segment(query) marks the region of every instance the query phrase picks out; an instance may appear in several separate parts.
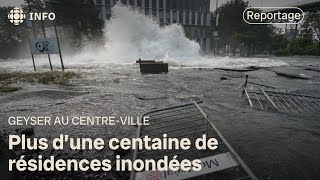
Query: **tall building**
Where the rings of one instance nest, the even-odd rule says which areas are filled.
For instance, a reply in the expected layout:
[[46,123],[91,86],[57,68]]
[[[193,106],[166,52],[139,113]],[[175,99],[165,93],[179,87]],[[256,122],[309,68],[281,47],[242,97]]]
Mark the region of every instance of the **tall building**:
[[[210,0],[121,0],[122,4],[130,6],[134,8],[140,9],[140,11],[146,15],[152,16],[158,21],[161,26],[177,23],[183,26],[187,37],[198,42],[200,45],[203,52],[209,52],[211,48],[211,37],[209,29],[211,20],[210,5]],[[120,0],[94,0],[97,7],[99,11],[99,18],[104,21],[111,18],[111,8]]]

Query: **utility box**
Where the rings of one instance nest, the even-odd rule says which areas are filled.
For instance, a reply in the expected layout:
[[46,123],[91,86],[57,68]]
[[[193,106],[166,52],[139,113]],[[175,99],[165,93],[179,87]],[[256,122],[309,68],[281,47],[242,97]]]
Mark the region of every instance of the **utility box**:
[[144,74],[153,74],[168,73],[168,63],[164,63],[161,61],[162,62],[157,62],[154,60],[143,60],[139,59],[136,63],[139,63],[140,68],[140,72]]

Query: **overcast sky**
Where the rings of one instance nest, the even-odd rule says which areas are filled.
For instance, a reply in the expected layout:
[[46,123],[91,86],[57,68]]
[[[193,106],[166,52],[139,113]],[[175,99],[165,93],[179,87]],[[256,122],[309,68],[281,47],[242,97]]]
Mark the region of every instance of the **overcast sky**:
[[[261,7],[259,6],[266,7],[271,7],[284,6],[297,3],[300,2],[304,1],[302,0],[243,0],[245,1],[249,1],[250,6],[257,7]],[[216,6],[216,4],[217,0],[211,0],[211,10],[215,10]],[[229,0],[218,0],[218,2],[219,6],[227,2]]]
[[24,2],[22,1],[24,0],[0,0],[0,6],[9,6],[10,5],[11,6],[18,5]]
[[[303,1],[304,0],[244,0],[250,2],[250,6],[260,7],[262,3],[262,6],[267,7],[269,6],[270,7],[284,6],[296,3]],[[23,0],[0,0],[0,6],[13,6],[18,5],[23,3]],[[217,0],[210,0],[211,2],[211,11],[214,11],[216,8],[216,4]],[[229,0],[218,0],[219,6],[222,4],[226,3]]]

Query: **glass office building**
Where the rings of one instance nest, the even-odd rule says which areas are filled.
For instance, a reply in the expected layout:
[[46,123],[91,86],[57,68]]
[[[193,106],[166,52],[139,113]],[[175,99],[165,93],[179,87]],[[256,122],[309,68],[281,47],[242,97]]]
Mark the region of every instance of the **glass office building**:
[[211,48],[211,36],[209,30],[211,20],[210,5],[210,0],[94,0],[97,7],[99,11],[99,17],[102,21],[111,18],[111,8],[119,1],[126,5],[139,9],[143,13],[147,15],[152,16],[158,21],[161,26],[168,25],[168,24],[177,23],[183,26],[187,37],[198,42],[200,45],[203,52],[209,52]]

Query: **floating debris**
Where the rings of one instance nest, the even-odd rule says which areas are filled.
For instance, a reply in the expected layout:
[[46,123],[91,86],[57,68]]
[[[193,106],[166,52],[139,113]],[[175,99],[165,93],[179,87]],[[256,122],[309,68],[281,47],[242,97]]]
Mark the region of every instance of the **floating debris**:
[[135,97],[141,100],[159,100],[166,99],[169,97],[160,94],[158,95],[141,94],[134,94],[134,98]]
[[[143,161],[152,159],[157,160],[166,156],[170,159],[177,155],[176,159],[180,161],[184,159],[187,159],[191,161],[195,159],[200,159],[202,163],[202,171],[178,171],[174,172],[170,171],[161,171],[131,172],[131,179],[147,179],[151,176],[164,177],[167,179],[188,179],[194,177],[198,177],[208,179],[257,179],[256,177],[218,130],[214,125],[207,117],[203,111],[199,106],[197,102],[194,102],[172,107],[160,109],[156,109],[146,113],[141,117],[149,117],[151,125],[149,126],[138,126],[137,134],[137,138],[141,138],[145,136],[149,136],[149,138],[163,138],[163,134],[167,134],[167,138],[189,138],[192,143],[198,138],[202,138],[204,134],[209,138],[216,138],[219,143],[218,147],[215,151],[209,150],[198,150],[193,143],[189,150],[148,150],[144,149],[140,150],[135,150],[133,157],[133,161],[139,159]],[[206,163],[211,163],[207,167]],[[215,164],[211,162],[216,162],[216,166]]]
[[267,110],[274,110],[282,112],[291,113],[320,113],[320,97],[313,96],[307,95],[290,93],[285,90],[279,89],[274,87],[248,81],[248,76],[246,76],[246,80],[240,85],[243,87],[243,96],[245,96],[249,103],[251,107],[258,109]]
[[27,136],[33,136],[34,134],[34,128],[26,128],[22,130],[21,129],[21,134],[25,134]]
[[226,71],[242,72],[255,71],[255,69],[247,68],[233,68],[235,69],[227,68],[214,68],[214,69]]
[[281,72],[274,72],[279,76],[281,76],[294,79],[310,79],[310,78],[304,75],[287,73]]
[[318,72],[320,72],[320,67],[315,67],[312,66],[304,68],[306,70]]
[[226,77],[220,77],[221,82],[222,81],[227,80],[229,79]]
[[139,59],[136,63],[139,63],[140,68],[140,72],[142,73],[151,74],[168,73],[168,63],[164,63],[161,61],[157,62],[154,60],[143,60]]
[[250,66],[246,68],[249,68],[247,69],[259,70],[263,68],[264,67],[256,66]]

